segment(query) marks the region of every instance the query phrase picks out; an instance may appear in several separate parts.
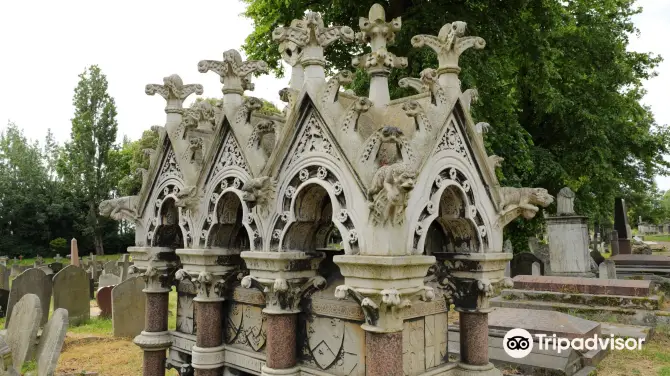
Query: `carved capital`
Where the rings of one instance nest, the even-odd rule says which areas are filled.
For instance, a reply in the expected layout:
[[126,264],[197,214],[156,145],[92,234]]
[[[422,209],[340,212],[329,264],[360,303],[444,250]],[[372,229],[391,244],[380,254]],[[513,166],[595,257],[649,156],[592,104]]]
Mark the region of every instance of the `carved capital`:
[[[289,26],[285,27],[279,27],[273,30],[272,35],[272,39],[279,42],[279,51],[282,55],[282,57],[289,65],[294,66],[300,63],[304,65],[309,65],[314,64],[321,65],[325,64],[322,50],[337,40],[341,40],[346,43],[352,42],[355,36],[353,31],[350,27],[344,26],[337,26],[325,27],[324,23],[319,13],[310,12],[301,20],[293,20]],[[311,53],[304,51],[309,47],[320,51]]]
[[289,280],[281,278],[273,279],[275,280],[258,278],[251,276],[245,276],[242,280],[242,287],[258,289],[265,294],[266,300],[266,306],[264,312],[270,314],[276,314],[297,313],[301,311],[300,306],[302,299],[311,296],[311,294],[326,287],[326,280],[320,276],[316,276],[306,279]]
[[152,266],[151,262],[147,269],[141,275],[145,282],[145,288],[143,291],[147,293],[166,293],[171,290],[172,278],[170,267],[160,267]]
[[339,285],[335,291],[335,297],[342,300],[350,297],[360,305],[365,317],[365,324],[362,326],[364,330],[375,332],[389,332],[402,331],[403,327],[403,318],[400,312],[406,308],[411,307],[413,298],[417,298],[423,301],[432,301],[435,296],[433,288],[428,286],[424,286],[418,291],[411,294],[403,294],[396,289],[391,288],[382,290],[377,293],[370,293],[370,289],[356,289],[346,285]]
[[223,85],[222,91],[225,94],[233,93],[242,95],[246,90],[254,91],[254,86],[251,82],[251,75],[257,73],[268,73],[268,65],[263,61],[242,61],[242,58],[238,51],[232,49],[223,53],[223,61],[207,60],[203,60],[198,63],[198,70],[202,73],[212,71],[218,74]]
[[483,38],[470,36],[464,36],[467,24],[465,22],[457,21],[445,24],[440,30],[438,36],[428,35],[416,35],[411,40],[412,45],[417,48],[427,46],[434,50],[438,56],[439,66],[438,73],[460,73],[459,60],[460,55],[468,48],[482,49],[486,46]]
[[187,97],[194,93],[198,95],[203,94],[203,86],[199,84],[190,84],[184,85],[180,75],[174,74],[163,79],[164,83],[163,85],[157,84],[150,84],[146,85],[145,92],[148,95],[153,95],[158,94],[164,98],[167,102],[165,110],[167,112],[174,112],[181,109],[184,101]]
[[208,302],[221,301],[225,300],[225,294],[232,288],[234,281],[238,280],[240,273],[238,270],[231,270],[223,274],[214,274],[208,271],[201,271],[196,278],[192,278],[190,274],[182,269],[176,272],[175,277],[178,281],[185,280],[189,280],[193,282],[197,290],[197,295],[194,299],[195,301],[204,302]]

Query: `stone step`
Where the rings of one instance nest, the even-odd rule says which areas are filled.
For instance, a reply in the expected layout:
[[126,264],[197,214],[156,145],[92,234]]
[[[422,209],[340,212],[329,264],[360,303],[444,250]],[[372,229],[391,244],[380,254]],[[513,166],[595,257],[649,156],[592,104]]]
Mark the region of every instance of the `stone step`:
[[610,321],[615,320],[616,322],[633,325],[655,326],[658,325],[670,325],[670,312],[664,311],[658,311],[640,310],[601,306],[594,307],[585,305],[564,303],[526,300],[507,300],[499,296],[490,300],[491,307],[519,308],[556,311],[593,320],[602,321]]
[[575,294],[547,291],[540,291],[513,289],[506,289],[501,292],[501,296],[505,299],[510,300],[526,300],[555,302],[575,304],[590,306],[605,306],[631,309],[654,310],[660,309],[663,298],[655,295],[647,297],[626,296],[594,294]]
[[620,255],[613,256],[608,259],[614,261],[617,267],[623,266],[638,265],[650,267],[670,268],[670,256],[652,255],[648,255],[618,254]]
[[600,279],[573,277],[545,276],[539,276],[519,275],[513,278],[515,289],[558,292],[567,293],[578,293],[608,295],[637,296],[648,296],[652,291],[652,281],[638,280]]

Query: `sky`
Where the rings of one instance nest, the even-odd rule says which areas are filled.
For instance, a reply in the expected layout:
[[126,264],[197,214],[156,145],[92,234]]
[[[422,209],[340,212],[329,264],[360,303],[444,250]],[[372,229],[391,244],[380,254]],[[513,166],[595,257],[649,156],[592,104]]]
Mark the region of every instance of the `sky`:
[[[0,129],[10,120],[22,128],[29,138],[42,140],[49,127],[59,142],[67,141],[70,136],[73,91],[80,75],[88,65],[97,64],[108,78],[110,95],[116,100],[120,140],[124,134],[135,140],[152,125],[164,125],[164,100],[159,96],[148,96],[143,92],[147,83],[162,83],[162,77],[178,73],[185,83],[201,83],[204,87],[204,97],[222,97],[220,79],[214,72],[203,74],[197,71],[198,60],[221,60],[223,52],[230,49],[240,50],[245,38],[252,30],[252,21],[241,16],[245,6],[240,0],[191,0],[187,2],[171,0],[108,1],[64,0],[60,1],[34,0],[30,1],[0,1],[0,82],[4,88],[0,92]],[[666,41],[670,32],[670,0],[639,0],[637,5],[644,7],[643,13],[633,18],[641,36],[631,36],[629,49],[642,52],[651,51],[667,58],[657,69],[659,76],[645,83],[648,93],[643,102],[650,106],[659,124],[670,124],[670,107],[668,103],[670,84],[670,44]],[[254,79],[256,90],[248,94],[269,100],[282,108],[277,92],[288,85],[288,79],[267,75]],[[670,177],[657,177],[659,189],[670,190]],[[192,95],[185,104],[195,100]]]

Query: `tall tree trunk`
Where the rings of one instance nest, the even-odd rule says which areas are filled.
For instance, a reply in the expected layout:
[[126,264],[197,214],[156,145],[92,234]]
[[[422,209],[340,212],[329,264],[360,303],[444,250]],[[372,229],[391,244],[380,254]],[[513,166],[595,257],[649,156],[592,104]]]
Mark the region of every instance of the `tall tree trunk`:
[[95,202],[91,201],[89,203],[89,224],[93,230],[94,244],[96,255],[104,255],[104,250],[102,237],[102,233],[99,222],[98,215],[97,215]]

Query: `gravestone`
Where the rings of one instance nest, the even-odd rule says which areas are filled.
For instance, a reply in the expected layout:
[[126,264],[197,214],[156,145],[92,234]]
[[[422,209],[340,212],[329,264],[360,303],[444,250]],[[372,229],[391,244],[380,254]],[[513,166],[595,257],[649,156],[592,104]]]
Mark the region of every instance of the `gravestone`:
[[120,277],[121,275],[121,271],[119,266],[116,261],[108,261],[108,262],[104,264],[103,271],[104,274],[112,274]]
[[541,274],[541,263],[539,262],[533,262],[532,265],[532,275],[535,276],[540,276]]
[[6,289],[0,289],[0,318],[8,316],[7,315],[7,310],[10,291]]
[[[54,310],[51,318],[43,329],[37,351],[36,359],[37,361],[37,376],[51,376],[54,374],[62,348],[68,327],[68,311],[64,309],[60,308]],[[78,269],[77,266],[71,266]]]
[[616,267],[614,261],[610,260],[604,260],[599,266],[599,278],[602,279],[616,279]]
[[45,265],[43,265],[36,267],[47,275],[51,277],[55,274],[53,270],[47,266]]
[[10,273],[11,271],[4,265],[0,264],[0,289],[9,289],[9,281]]
[[58,262],[56,262],[48,264],[48,267],[56,274],[63,269],[64,265],[62,263]]
[[[26,294],[36,294],[41,303],[42,311],[48,313],[50,307],[52,292],[52,279],[39,269],[32,268],[23,272],[13,281],[10,292],[7,312],[11,312],[15,304]],[[41,318],[41,325],[46,324],[48,314]],[[6,318],[5,328],[8,328],[12,315]]]
[[[42,305],[38,296],[27,292],[14,306],[10,316],[15,318],[7,329],[6,341],[11,350],[13,359],[13,365],[15,369],[20,370],[34,346],[37,335],[43,316]],[[43,275],[39,270],[31,269],[39,273]]]
[[143,291],[145,285],[144,280],[139,277],[131,277],[113,288],[112,291],[112,315],[113,335],[116,337],[134,337],[140,334],[144,328],[144,322],[142,319],[145,315],[146,305],[146,301]]
[[55,262],[60,263],[62,259],[63,258],[59,255],[61,254],[56,254],[56,256],[54,258]]
[[125,281],[129,276],[129,270],[130,266],[134,263],[129,262],[130,258],[130,254],[123,254],[121,260],[117,262],[117,264],[120,269],[120,276],[122,281]]
[[610,239],[611,251],[611,256],[615,256],[619,254],[619,250],[618,233],[616,230],[612,230],[611,233]]
[[617,198],[615,201],[615,213],[614,228],[617,232],[618,235],[619,251],[620,254],[631,254],[631,245],[630,241],[632,234],[628,221],[625,202],[624,198]]
[[[112,311],[112,291],[113,287],[111,286],[100,287],[97,291],[96,299],[98,306],[101,311],[100,316],[107,318],[111,317]],[[143,318],[138,318],[139,321]]]
[[121,282],[121,278],[119,276],[112,274],[103,274],[99,277],[98,284],[98,288],[99,288],[107,286],[113,286],[117,285]]
[[559,192],[557,196],[557,215],[561,216],[564,215],[575,215],[574,206],[575,193],[568,187],[563,187]]
[[511,262],[511,276],[513,277],[519,275],[533,275],[533,264],[538,262],[539,266],[541,275],[544,275],[544,267],[541,260],[536,256],[529,252],[523,252],[514,256]]
[[71,326],[76,326],[87,321],[90,317],[89,288],[88,278],[86,272],[80,267],[69,265],[54,276],[53,281],[53,288],[54,310],[61,308],[67,310]]
[[3,337],[0,336],[0,375],[4,375],[15,376],[18,374],[14,369],[12,363],[12,355],[11,350]]
[[594,262],[599,266],[605,259],[600,252],[596,250],[592,250],[590,253],[590,255]]

